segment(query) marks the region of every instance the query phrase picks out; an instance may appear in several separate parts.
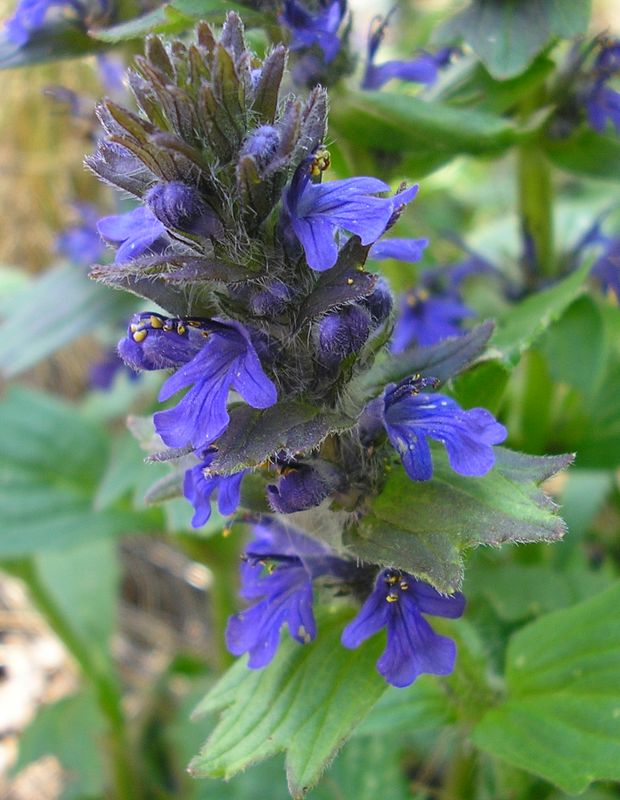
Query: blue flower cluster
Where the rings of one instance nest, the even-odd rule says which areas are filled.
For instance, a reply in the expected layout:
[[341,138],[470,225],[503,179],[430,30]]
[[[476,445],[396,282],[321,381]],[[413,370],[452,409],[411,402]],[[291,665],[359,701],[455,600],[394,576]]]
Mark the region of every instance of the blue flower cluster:
[[[165,459],[178,462],[180,487],[194,509],[193,525],[199,527],[208,520],[214,495],[221,514],[233,514],[239,506],[257,511],[244,497],[244,486],[263,487],[263,502],[281,522],[260,525],[243,565],[243,595],[256,604],[231,619],[226,640],[233,654],[248,652],[250,667],[262,667],[273,657],[283,623],[300,643],[314,639],[313,583],[320,578],[362,583],[367,597],[359,617],[343,632],[343,645],[353,648],[382,627],[388,627],[388,646],[377,667],[387,680],[402,687],[422,672],[449,673],[454,660],[454,645],[431,631],[422,613],[457,616],[464,610],[461,596],[445,598],[409,574],[355,562],[347,554],[291,530],[288,517],[319,506],[329,515],[333,502],[351,511],[351,520],[365,514],[364,501],[380,492],[388,466],[399,458],[412,481],[428,481],[434,473],[429,439],[445,447],[452,470],[468,477],[484,476],[494,465],[493,446],[503,441],[507,432],[485,408],[462,410],[453,398],[435,392],[439,381],[415,374],[355,401],[351,386],[371,369],[376,355],[386,350],[394,327],[394,303],[387,283],[364,268],[367,258],[419,259],[426,241],[385,237],[417,193],[417,185],[391,193],[389,185],[373,177],[324,180],[331,163],[323,145],[326,129],[326,95],[316,87],[305,100],[277,101],[286,52],[276,47],[262,64],[247,50],[239,17],[231,13],[218,40],[207,25],[199,25],[192,51],[178,41],[171,48],[154,36],[129,79],[142,114],[132,114],[108,100],[99,113],[107,133],[88,163],[99,176],[142,201],[134,211],[100,220],[99,231],[117,249],[115,263],[95,268],[95,277],[157,302],[167,313],[145,312],[134,315],[118,348],[122,359],[135,370],[171,370],[158,397],[163,403],[185,394],[153,416],[155,429],[168,449]],[[330,38],[299,34],[299,41],[311,41],[330,51]]]
[[583,92],[583,101],[590,126],[598,133],[604,133],[609,122],[620,134],[620,93],[608,85],[609,81],[620,73],[620,41],[612,40],[604,44],[596,58],[591,76]]
[[387,682],[398,687],[408,686],[422,673],[445,675],[453,670],[456,653],[454,641],[435,633],[422,614],[456,619],[463,614],[465,603],[463,595],[443,596],[430,586],[400,570],[383,569],[378,572],[361,569],[356,563],[335,557],[325,546],[280,523],[264,522],[255,526],[253,539],[246,548],[241,572],[242,596],[254,605],[229,619],[226,635],[228,649],[237,656],[248,652],[248,667],[263,668],[274,658],[280,638],[280,629],[286,623],[292,638],[305,645],[316,637],[317,628],[313,610],[313,584],[323,578],[338,579],[368,594],[357,616],[344,628],[341,639],[343,646],[353,649],[384,628],[388,631],[386,648],[377,663],[377,669]]

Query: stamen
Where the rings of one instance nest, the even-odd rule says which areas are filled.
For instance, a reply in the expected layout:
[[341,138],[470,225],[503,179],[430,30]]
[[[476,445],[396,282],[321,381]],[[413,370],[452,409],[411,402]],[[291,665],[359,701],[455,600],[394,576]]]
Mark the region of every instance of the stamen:
[[161,317],[154,315],[150,315],[150,324],[153,329],[160,329],[164,327],[164,323]]
[[318,177],[323,172],[329,168],[331,162],[329,151],[325,149],[322,149],[317,151],[311,164],[309,170],[310,174],[314,177]]
[[394,592],[390,592],[386,597],[386,601],[389,603],[393,603],[398,601],[400,599],[399,598],[398,594]]
[[135,342],[140,343],[145,340],[148,334],[148,330],[146,329],[135,330],[132,337]]

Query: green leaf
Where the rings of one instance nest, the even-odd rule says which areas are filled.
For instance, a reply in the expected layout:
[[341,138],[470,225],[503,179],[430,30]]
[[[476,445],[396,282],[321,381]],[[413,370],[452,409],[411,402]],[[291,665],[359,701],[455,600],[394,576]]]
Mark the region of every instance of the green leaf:
[[379,737],[368,737],[353,739],[346,744],[343,751],[327,771],[318,787],[311,793],[312,800],[342,800],[342,798],[355,798],[355,800],[376,800],[384,794],[389,786],[389,800],[411,800],[406,774],[401,764],[402,755],[401,750],[402,744],[398,737],[393,734]]
[[[538,346],[546,358],[549,371],[553,379],[567,384],[575,388],[590,400],[594,397],[602,381],[607,353],[605,345],[605,326],[597,305],[588,295],[579,298],[571,304],[557,322],[548,329]],[[579,363],[579,369],[574,368]]]
[[[407,160],[410,154],[415,155],[423,152],[417,169],[410,172],[419,177],[459,154],[477,155],[501,152],[517,142],[523,136],[510,121],[487,112],[455,108],[437,103],[428,102],[406,94],[367,91],[363,93],[348,93],[330,107],[330,131],[339,139],[349,139],[368,148],[374,148],[383,153],[397,154]],[[431,156],[426,170],[423,164]]]
[[20,770],[32,762],[50,754],[55,755],[66,772],[66,783],[60,800],[81,800],[103,796],[106,781],[100,743],[106,732],[105,721],[99,711],[92,691],[83,691],[78,694],[41,708],[33,721],[20,736],[19,759],[15,769]]
[[531,295],[520,303],[512,307],[498,319],[496,331],[490,343],[491,353],[495,350],[499,351],[500,361],[508,368],[512,368],[518,363],[523,352],[530,348],[552,323],[558,320],[569,306],[585,289],[585,284],[591,265],[588,263],[553,286]]
[[570,137],[563,139],[555,139],[547,138],[543,140],[546,154],[550,161],[556,166],[568,172],[582,176],[610,180],[620,180],[620,138],[614,134],[599,134],[583,126]]
[[506,676],[508,695],[503,703],[486,714],[474,731],[474,742],[478,747],[518,767],[540,776],[572,794],[582,792],[593,780],[620,780],[620,684],[617,679],[620,666],[620,582],[613,587],[591,599],[569,608],[545,616],[522,629],[511,638],[507,654]]
[[264,20],[264,16],[253,10],[248,4],[231,2],[227,0],[173,0],[172,5],[177,11],[190,17],[195,20],[202,19],[222,23],[228,11],[237,11],[241,16],[245,25],[256,24],[261,24]]
[[195,776],[229,778],[252,764],[282,751],[286,751],[286,766],[290,791],[294,798],[301,798],[318,780],[322,772],[357,724],[363,719],[388,686],[375,670],[375,662],[383,647],[382,637],[375,637],[358,650],[350,651],[340,645],[341,632],[349,617],[341,613],[323,617],[319,622],[319,635],[315,642],[301,646],[286,635],[273,662],[262,670],[249,670],[243,658],[233,665],[197,708],[196,715],[223,709],[221,719],[200,753],[190,764],[190,770]]
[[217,440],[218,454],[209,467],[215,472],[227,475],[247,467],[255,467],[280,449],[291,452],[308,450],[318,446],[329,433],[353,427],[355,420],[334,412],[322,412],[313,405],[296,401],[282,402],[263,410],[257,410],[245,405],[238,406],[231,411],[231,420],[226,432]]
[[405,378],[418,373],[428,377],[434,377],[443,382],[448,380],[464,369],[482,354],[493,332],[493,322],[485,322],[462,336],[445,340],[434,346],[410,348],[398,354],[386,354],[379,355],[371,369],[352,382],[349,390],[352,400],[359,402],[375,397],[380,394],[386,385],[392,382],[396,383]]
[[499,619],[509,622],[517,622],[566,607],[606,588],[610,582],[607,574],[576,569],[561,571],[548,564],[524,564],[492,563],[485,560],[468,564],[466,590],[467,598],[483,597],[485,603],[490,603]]
[[90,30],[90,36],[102,42],[111,43],[141,39],[151,33],[177,34],[189,29],[200,19],[216,23],[222,23],[228,11],[236,10],[241,14],[246,25],[260,23],[262,19],[261,15],[243,5],[223,0],[173,0],[173,2],[165,3],[143,15],[117,24],[105,29]]
[[0,517],[3,522],[0,538],[0,558],[14,558],[42,550],[67,548],[95,538],[153,528],[157,521],[157,515],[135,513],[111,508],[97,513],[94,508],[93,496],[104,471],[108,453],[107,443],[103,432],[81,417],[75,408],[45,395],[21,389],[14,388],[0,407]]
[[548,43],[556,37],[570,38],[584,32],[587,28],[590,16],[590,0],[487,0],[472,0],[470,5],[443,24],[433,38],[437,41],[446,42],[462,38],[473,48],[493,77],[501,80],[513,77],[522,73]]
[[389,687],[354,733],[354,737],[363,736],[388,736],[395,733],[404,734],[425,729],[442,728],[455,722],[455,711],[445,686],[431,676],[425,675],[417,679],[411,686],[404,688]]
[[570,470],[567,483],[563,491],[561,499],[563,516],[568,526],[572,538],[581,539],[586,533],[590,524],[601,509],[613,488],[613,473],[605,470],[575,469]]
[[465,408],[470,408],[481,404],[495,415],[498,411],[507,385],[510,377],[510,372],[499,360],[487,360],[477,364],[456,378],[453,387],[453,393],[460,405]]
[[569,464],[573,456],[534,457],[496,447],[496,465],[491,472],[480,478],[463,477],[451,471],[443,452],[434,452],[434,477],[430,481],[412,482],[400,466],[391,472],[381,493],[368,504],[369,513],[345,533],[344,542],[352,554],[371,562],[400,568],[433,585],[441,592],[451,593],[460,588],[463,576],[463,551],[479,545],[498,545],[505,542],[553,541],[562,538],[566,527],[555,511],[555,506],[537,486],[540,482]]
[[75,638],[80,641],[82,649],[88,652],[91,661],[101,674],[111,671],[110,641],[116,625],[120,573],[115,542],[108,539],[88,540],[78,546],[60,551],[49,551],[36,554],[33,559],[38,578]]
[[193,24],[193,20],[175,9],[172,4],[164,4],[141,16],[115,25],[109,28],[92,31],[91,36],[100,41],[112,43],[142,38],[151,33],[163,33],[172,34],[181,32]]
[[7,315],[0,326],[0,363],[4,377],[14,377],[80,336],[91,332],[96,325],[102,321],[121,317],[135,306],[135,301],[114,291],[98,285],[89,279],[80,268],[72,264],[52,269],[33,282],[24,292],[14,299],[11,312]]

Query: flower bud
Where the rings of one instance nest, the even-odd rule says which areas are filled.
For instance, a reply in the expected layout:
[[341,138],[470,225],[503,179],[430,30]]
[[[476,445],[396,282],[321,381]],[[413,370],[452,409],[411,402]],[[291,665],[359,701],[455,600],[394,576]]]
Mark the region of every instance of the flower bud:
[[332,491],[337,490],[341,482],[341,476],[338,470],[332,465],[325,462],[317,462],[318,468],[305,464],[301,464],[284,469],[277,485],[268,485],[267,490],[267,500],[274,511],[286,514],[304,510],[318,506]]
[[272,126],[268,125],[263,125],[251,132],[244,143],[241,152],[242,156],[249,155],[254,158],[259,168],[264,169],[273,159],[280,145],[280,139],[278,131]]
[[252,313],[258,316],[272,316],[280,314],[284,309],[291,298],[291,292],[290,288],[280,281],[272,281],[251,297],[249,305]]
[[385,321],[390,315],[393,305],[393,299],[388,283],[382,278],[380,278],[371,294],[360,301],[360,305],[366,308],[370,315],[373,323],[378,325]]
[[355,305],[344,307],[340,312],[331,313],[322,318],[318,325],[317,343],[322,356],[344,358],[352,353],[359,351],[366,341],[370,331],[370,319],[368,313],[363,309]]
[[205,203],[196,189],[182,182],[175,181],[156,184],[146,194],[144,200],[153,213],[162,224],[169,228],[206,237],[222,235],[222,224],[213,210]]

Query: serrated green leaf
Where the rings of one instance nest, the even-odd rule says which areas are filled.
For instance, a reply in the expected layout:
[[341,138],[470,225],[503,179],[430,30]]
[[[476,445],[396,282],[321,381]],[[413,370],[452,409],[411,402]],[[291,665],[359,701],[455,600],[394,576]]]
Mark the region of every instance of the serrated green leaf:
[[81,800],[103,796],[106,780],[100,743],[106,733],[106,724],[91,691],[83,691],[78,694],[41,708],[32,722],[20,736],[19,759],[15,770],[19,770],[30,763],[50,754],[55,755],[66,772],[65,778],[67,782],[62,791],[61,800]]
[[546,154],[550,161],[556,166],[568,172],[587,177],[598,178],[606,180],[620,180],[620,138],[613,133],[605,134],[599,134],[583,126],[570,137],[563,139],[554,139],[548,138],[543,140]]
[[585,263],[581,268],[549,288],[543,290],[531,295],[520,303],[512,307],[498,319],[496,331],[490,342],[491,353],[494,349],[499,351],[501,362],[508,368],[515,367],[521,356],[548,328],[551,324],[559,319],[568,307],[585,289],[585,284],[591,265]]
[[492,75],[499,80],[514,77],[524,71],[550,40],[556,37],[571,37],[584,32],[588,25],[590,14],[590,0],[480,0],[472,0],[469,6],[444,23],[434,36],[435,41],[451,41],[462,38],[472,47]]
[[105,320],[121,317],[135,306],[135,301],[114,291],[98,285],[89,279],[80,268],[74,265],[65,265],[50,270],[31,284],[26,291],[14,299],[11,311],[5,318],[0,326],[0,369],[5,377],[13,377],[34,365],[58,349],[85,334],[90,333],[97,324]]
[[108,448],[104,433],[80,416],[76,408],[40,393],[14,388],[0,406],[0,414],[3,423],[0,429],[0,517],[3,522],[0,538],[0,558],[15,558],[41,550],[60,549],[80,544],[86,540],[153,528],[157,521],[157,515],[135,513],[112,508],[99,512],[95,511],[93,498],[107,460]]
[[490,473],[481,478],[466,478],[452,472],[442,451],[433,454],[435,467],[433,480],[413,483],[400,466],[392,471],[381,493],[369,503],[369,513],[345,533],[344,542],[352,554],[371,562],[400,568],[431,584],[443,593],[451,593],[460,588],[463,576],[463,551],[479,545],[497,545],[507,542],[555,541],[565,533],[565,523],[556,515],[554,505],[538,487],[538,483],[569,464],[572,456],[542,457],[527,456],[496,447],[496,465]]
[[485,715],[474,731],[473,740],[478,747],[527,771],[540,776],[572,794],[582,792],[593,780],[620,780],[620,685],[618,681],[620,666],[620,582],[591,599],[569,608],[546,615],[518,632],[512,637],[508,648],[506,676],[508,695],[503,703]]
[[195,776],[229,778],[252,764],[284,750],[290,791],[294,798],[301,798],[318,780],[322,772],[357,724],[363,719],[388,686],[375,670],[375,662],[383,646],[382,637],[375,637],[358,650],[348,651],[340,645],[340,633],[350,616],[339,613],[319,619],[319,634],[315,642],[301,646],[286,635],[273,662],[262,670],[248,670],[244,659],[238,661],[211,690],[196,710],[196,715],[223,709],[221,719],[200,753],[191,763],[190,770]]

